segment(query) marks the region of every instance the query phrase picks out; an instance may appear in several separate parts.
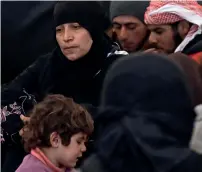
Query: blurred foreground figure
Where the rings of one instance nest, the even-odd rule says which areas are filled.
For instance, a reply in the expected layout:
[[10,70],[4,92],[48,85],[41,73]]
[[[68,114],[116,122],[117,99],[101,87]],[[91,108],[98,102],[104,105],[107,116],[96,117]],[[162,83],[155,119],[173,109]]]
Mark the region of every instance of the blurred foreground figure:
[[102,94],[101,105],[100,112],[95,119],[96,141],[96,148],[94,154],[83,164],[82,171],[85,172],[97,171],[102,172],[112,171],[117,172],[130,172],[134,171],[143,172],[198,172],[202,170],[201,161],[202,163],[202,157],[189,149],[189,144],[191,137],[195,115],[191,99],[185,77],[183,73],[177,65],[170,61],[167,57],[149,54],[136,54],[125,58],[113,65],[106,77]]

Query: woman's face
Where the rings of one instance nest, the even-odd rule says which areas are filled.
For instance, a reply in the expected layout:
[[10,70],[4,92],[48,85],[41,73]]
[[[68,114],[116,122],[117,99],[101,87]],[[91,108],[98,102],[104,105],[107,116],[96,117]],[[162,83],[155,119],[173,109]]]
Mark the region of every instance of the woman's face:
[[87,54],[90,51],[93,41],[89,33],[85,28],[81,26],[77,23],[66,23],[68,24],[63,24],[56,27],[56,39],[64,56],[71,61],[75,61],[81,58]]

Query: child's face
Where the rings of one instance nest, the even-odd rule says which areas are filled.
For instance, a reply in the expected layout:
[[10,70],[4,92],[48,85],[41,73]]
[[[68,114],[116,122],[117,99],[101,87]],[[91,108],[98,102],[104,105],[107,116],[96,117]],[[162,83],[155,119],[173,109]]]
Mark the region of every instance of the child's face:
[[86,151],[86,148],[85,143],[87,140],[87,135],[81,132],[76,134],[71,137],[70,144],[67,146],[65,146],[61,144],[60,145],[58,148],[58,152],[57,152],[59,156],[58,155],[58,160],[57,160],[60,165],[61,163],[61,165],[69,168],[73,168],[76,164],[78,160],[79,157],[82,157],[82,153]]

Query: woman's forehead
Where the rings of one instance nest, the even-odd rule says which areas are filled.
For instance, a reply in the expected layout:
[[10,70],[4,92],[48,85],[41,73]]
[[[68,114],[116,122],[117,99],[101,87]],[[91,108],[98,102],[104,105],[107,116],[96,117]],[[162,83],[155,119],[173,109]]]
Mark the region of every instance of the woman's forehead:
[[69,23],[65,23],[58,26],[56,27],[63,26],[68,26],[77,25],[81,25],[77,22],[71,22]]

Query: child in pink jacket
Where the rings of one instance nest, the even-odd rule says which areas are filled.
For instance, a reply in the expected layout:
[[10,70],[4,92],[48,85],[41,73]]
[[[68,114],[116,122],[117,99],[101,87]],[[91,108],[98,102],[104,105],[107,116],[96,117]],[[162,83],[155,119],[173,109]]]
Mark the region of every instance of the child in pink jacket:
[[87,137],[93,132],[93,121],[90,115],[84,108],[77,104],[71,99],[65,97],[61,95],[49,95],[42,102],[35,106],[35,107],[31,113],[30,121],[28,125],[24,128],[23,135],[24,142],[26,150],[27,150],[31,153],[25,157],[22,163],[19,167],[16,172],[64,172],[71,171],[75,166],[77,161],[82,155],[86,150],[85,142],[87,141]]

